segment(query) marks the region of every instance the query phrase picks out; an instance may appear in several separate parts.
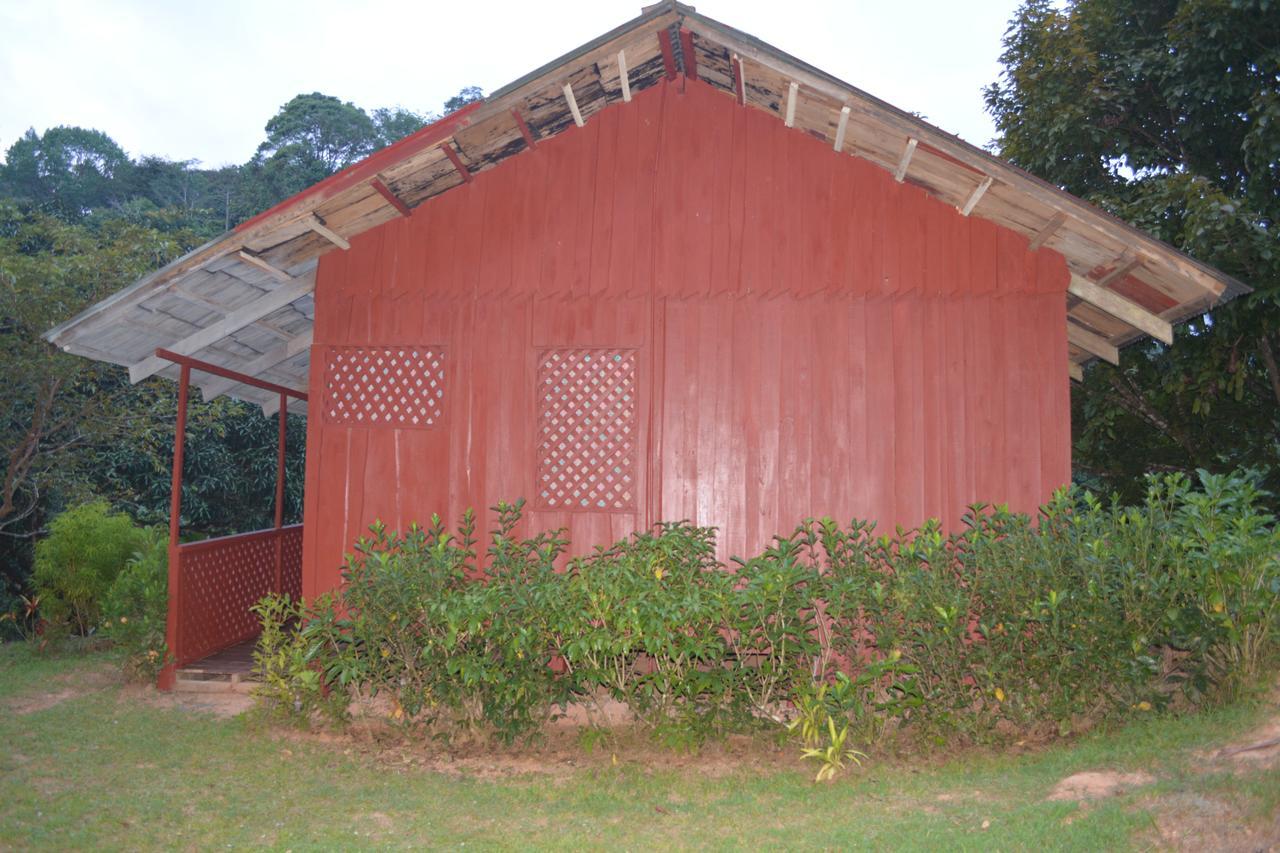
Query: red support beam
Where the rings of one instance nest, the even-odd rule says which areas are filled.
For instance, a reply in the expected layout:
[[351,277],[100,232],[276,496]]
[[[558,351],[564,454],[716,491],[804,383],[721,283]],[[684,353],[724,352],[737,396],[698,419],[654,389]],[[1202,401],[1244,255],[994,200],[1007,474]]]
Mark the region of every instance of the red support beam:
[[536,147],[536,139],[525,119],[518,109],[512,107],[511,112],[528,147],[532,149]]
[[696,61],[696,56],[693,43],[693,33],[689,30],[681,28],[680,32],[680,36],[682,48],[682,54],[685,76],[691,80],[698,80],[698,75]]
[[412,215],[412,210],[397,196],[389,189],[381,179],[375,178],[370,181],[370,185],[403,216],[407,218]]
[[444,152],[461,176],[464,182],[471,182],[472,176],[465,164],[463,163],[454,149],[450,144],[446,143],[440,147]]
[[171,493],[169,527],[168,566],[168,595],[166,629],[166,644],[169,661],[160,671],[157,687],[163,690],[171,690],[176,679],[176,662],[181,656],[179,624],[181,593],[181,575],[179,557],[181,495],[185,449],[185,435],[189,394],[191,365],[182,364],[180,372],[173,459],[171,477]]
[[185,369],[193,369],[230,379],[239,383],[306,401],[308,397],[307,393],[285,386],[252,377],[234,370],[170,351],[159,347],[155,352],[155,356],[181,365]]
[[658,33],[667,78],[673,80],[677,75],[677,71],[674,56],[673,48],[669,29],[663,29]]
[[[283,527],[284,496],[285,482],[286,437],[288,396],[282,392],[279,397],[278,420],[277,477],[275,496],[274,528],[278,531]],[[274,588],[277,594],[283,593],[283,539],[278,535],[275,539],[275,581]]]

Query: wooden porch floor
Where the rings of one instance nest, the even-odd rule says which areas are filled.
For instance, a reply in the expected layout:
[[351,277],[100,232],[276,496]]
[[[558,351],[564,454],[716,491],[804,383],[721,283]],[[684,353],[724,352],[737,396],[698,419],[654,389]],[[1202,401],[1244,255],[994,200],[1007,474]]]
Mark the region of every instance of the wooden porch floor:
[[253,663],[252,654],[257,642],[256,637],[237,644],[205,658],[182,667],[178,673],[179,679],[209,681],[230,681],[235,682],[253,680]]

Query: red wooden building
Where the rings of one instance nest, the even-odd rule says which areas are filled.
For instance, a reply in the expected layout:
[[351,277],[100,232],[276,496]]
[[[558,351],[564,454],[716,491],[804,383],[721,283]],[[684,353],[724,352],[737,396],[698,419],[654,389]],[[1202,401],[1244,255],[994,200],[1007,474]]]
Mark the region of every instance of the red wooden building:
[[1001,502],[1031,512],[1070,477],[1069,381],[1093,358],[1116,360],[1117,348],[1149,334],[1171,343],[1171,326],[1246,287],[939,129],[682,5],[665,4],[262,214],[50,332],[48,339],[72,352],[127,365],[134,381],[158,374],[198,385],[206,398],[224,394],[308,416],[304,525],[193,544],[178,545],[179,490],[175,490],[169,646],[183,665],[255,633],[247,605],[275,587],[312,596],[337,585],[343,554],[376,518],[396,527],[524,496],[533,528],[567,527],[578,551],[615,540],[661,520],[688,519],[720,528],[722,554],[749,553],[809,514],[869,518],[890,529],[937,517],[953,527],[969,502]]

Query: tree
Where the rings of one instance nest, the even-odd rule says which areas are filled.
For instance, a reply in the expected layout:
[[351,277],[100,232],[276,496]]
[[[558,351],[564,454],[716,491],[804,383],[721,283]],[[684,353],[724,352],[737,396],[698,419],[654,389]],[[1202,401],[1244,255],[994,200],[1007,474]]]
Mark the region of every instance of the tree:
[[73,220],[120,202],[126,194],[128,177],[132,164],[125,152],[106,134],[96,130],[61,126],[49,129],[42,136],[31,129],[8,149],[5,162],[0,168],[0,197],[36,205],[49,212]]
[[458,110],[469,104],[483,99],[484,95],[482,88],[477,86],[466,86],[460,90],[457,94],[446,100],[443,106],[444,112],[447,114]]
[[1271,468],[1271,489],[1280,485],[1280,254],[1275,229],[1280,207],[1280,6],[1263,0],[1079,0],[1064,5],[1032,0],[1019,9],[1005,37],[1001,79],[986,90],[986,103],[997,124],[999,153],[1019,165],[1099,205],[1190,254],[1250,284],[1256,292],[1183,325],[1172,349],[1151,341],[1125,349],[1119,368],[1095,364],[1072,396],[1077,477],[1087,483],[1136,497],[1142,474],[1152,470],[1224,469],[1247,464]]

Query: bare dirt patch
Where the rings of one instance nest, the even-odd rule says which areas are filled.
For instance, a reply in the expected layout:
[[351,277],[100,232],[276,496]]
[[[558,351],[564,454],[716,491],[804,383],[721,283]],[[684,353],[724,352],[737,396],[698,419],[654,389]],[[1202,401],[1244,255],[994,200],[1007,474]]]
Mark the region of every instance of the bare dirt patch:
[[120,677],[117,668],[108,665],[82,669],[61,675],[47,683],[46,689],[23,693],[6,701],[3,708],[15,715],[22,716],[47,710],[57,706],[66,701],[111,687],[119,683]]
[[178,710],[187,712],[208,714],[225,719],[245,713],[254,706],[254,698],[250,695],[231,691],[219,692],[159,692],[151,685],[128,685],[120,692],[119,701],[150,706],[156,708]]
[[1280,818],[1269,825],[1249,821],[1239,808],[1226,801],[1193,793],[1177,793],[1165,795],[1141,804],[1151,812],[1155,831],[1159,840],[1157,846],[1180,850],[1249,851],[1275,850],[1280,843]]
[[1084,771],[1065,778],[1058,783],[1046,799],[1053,801],[1086,801],[1106,798],[1130,791],[1155,782],[1154,777],[1144,772],[1124,773],[1109,771]]

